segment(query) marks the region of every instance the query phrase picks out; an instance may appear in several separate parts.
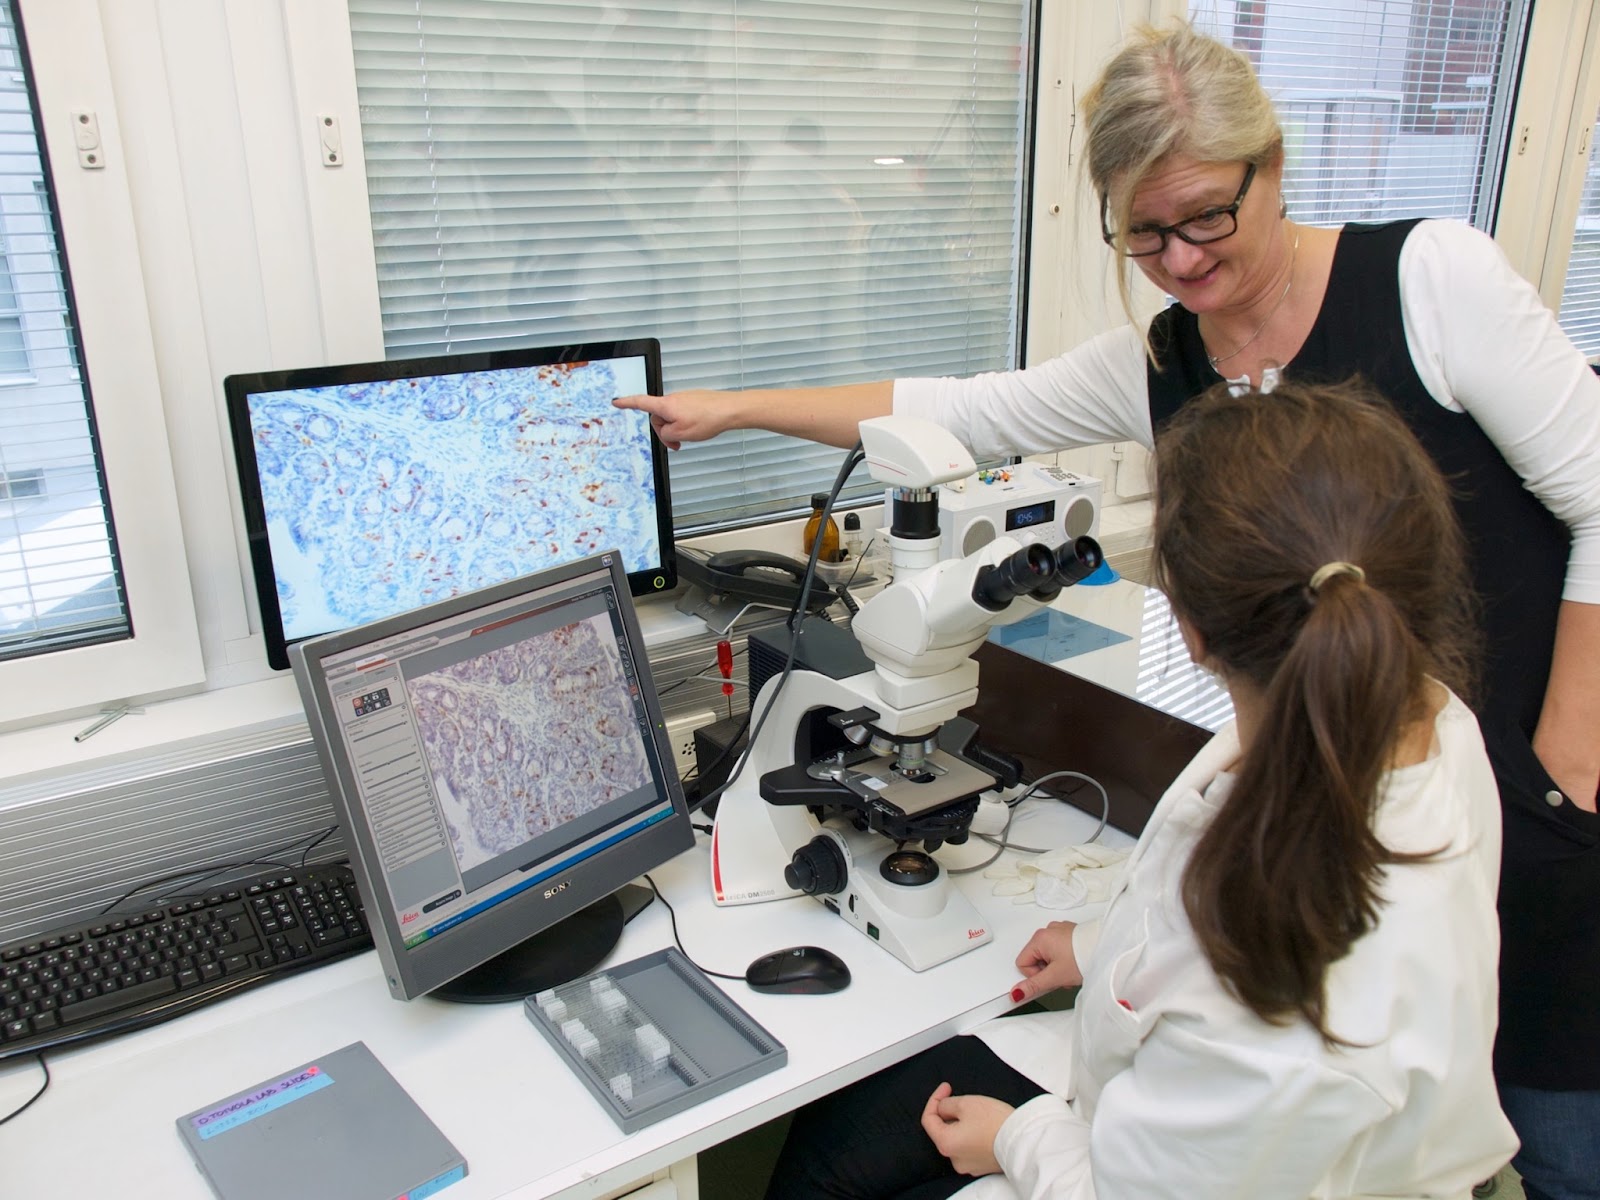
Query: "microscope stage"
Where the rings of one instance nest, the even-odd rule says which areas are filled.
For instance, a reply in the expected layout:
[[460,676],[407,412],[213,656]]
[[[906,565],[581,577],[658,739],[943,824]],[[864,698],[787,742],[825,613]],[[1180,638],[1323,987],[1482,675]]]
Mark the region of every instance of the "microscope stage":
[[760,781],[760,794],[770,805],[838,805],[861,808],[869,803],[885,805],[908,817],[914,817],[967,800],[996,785],[995,775],[945,751],[936,749],[925,760],[925,779],[913,780],[894,770],[892,757],[872,757],[837,768],[833,777],[820,776],[816,769],[797,764],[764,774]]

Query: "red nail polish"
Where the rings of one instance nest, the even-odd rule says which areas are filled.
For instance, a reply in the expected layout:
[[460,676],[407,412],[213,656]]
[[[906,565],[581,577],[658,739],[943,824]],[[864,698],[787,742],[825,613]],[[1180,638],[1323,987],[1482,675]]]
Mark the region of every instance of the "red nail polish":
[[1010,994],[1013,1001],[1020,1003],[1024,998],[1023,990],[1019,987],[1012,989]]

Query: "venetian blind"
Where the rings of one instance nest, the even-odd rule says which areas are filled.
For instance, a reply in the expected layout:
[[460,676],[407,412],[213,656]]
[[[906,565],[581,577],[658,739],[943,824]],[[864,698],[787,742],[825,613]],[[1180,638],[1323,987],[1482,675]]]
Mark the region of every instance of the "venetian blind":
[[0,2],[0,660],[129,636],[130,630],[86,387],[77,353],[57,237],[12,4]]
[[1584,354],[1594,361],[1600,362],[1600,139],[1595,132],[1596,126],[1591,126],[1589,158],[1577,217],[1559,317],[1563,329]]
[[[661,338],[666,388],[745,388],[854,382],[914,374],[961,374],[1017,366],[1019,274],[1031,6],[1023,0],[908,0],[887,6],[823,0],[643,0],[617,7],[543,0],[350,0],[350,12],[387,355],[391,357],[646,335]],[[841,452],[766,434],[739,433],[685,448],[669,460],[679,530],[796,509],[834,477]]]
[[1248,54],[1277,108],[1286,137],[1286,199],[1293,219],[1317,225],[1423,217],[1454,217],[1491,229],[1491,207],[1528,0],[1191,0],[1191,18],[1198,27]]

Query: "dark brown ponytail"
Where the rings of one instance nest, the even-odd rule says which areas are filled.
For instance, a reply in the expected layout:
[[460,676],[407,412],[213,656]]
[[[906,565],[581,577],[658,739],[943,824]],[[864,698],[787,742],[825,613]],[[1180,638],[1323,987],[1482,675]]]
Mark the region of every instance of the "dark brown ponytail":
[[[1182,879],[1186,912],[1212,968],[1240,1000],[1265,1020],[1307,1019],[1330,1043],[1338,1040],[1325,1021],[1325,973],[1377,919],[1381,868],[1412,857],[1388,852],[1371,829],[1378,789],[1404,727],[1427,712],[1428,676],[1465,694],[1472,623],[1462,546],[1445,483],[1419,443],[1383,400],[1353,384],[1330,388],[1285,384],[1269,394],[1213,391],[1185,407],[1158,438],[1155,543],[1158,578],[1177,612],[1202,637],[1207,658],[1230,677],[1247,681],[1263,696],[1261,721],[1226,800],[1197,845]],[[1312,587],[1318,569],[1339,562],[1353,567],[1331,569]]]

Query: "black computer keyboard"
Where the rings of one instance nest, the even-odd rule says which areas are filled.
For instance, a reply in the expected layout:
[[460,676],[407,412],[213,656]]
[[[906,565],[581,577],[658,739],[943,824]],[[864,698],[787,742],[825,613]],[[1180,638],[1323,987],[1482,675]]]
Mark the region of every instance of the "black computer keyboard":
[[281,868],[229,884],[195,898],[163,903],[132,915],[96,916],[26,941],[0,947],[0,1059],[139,1028],[174,1017],[244,989],[369,948],[372,943],[352,873],[345,865],[321,865],[290,871]]

